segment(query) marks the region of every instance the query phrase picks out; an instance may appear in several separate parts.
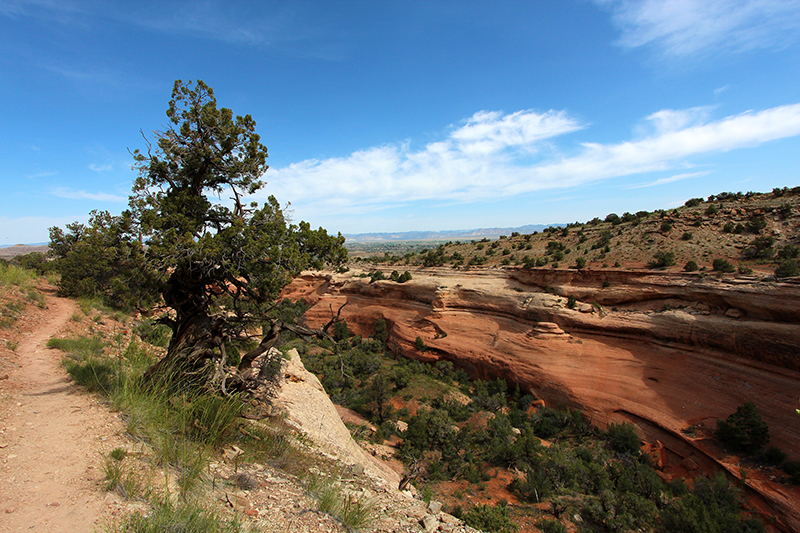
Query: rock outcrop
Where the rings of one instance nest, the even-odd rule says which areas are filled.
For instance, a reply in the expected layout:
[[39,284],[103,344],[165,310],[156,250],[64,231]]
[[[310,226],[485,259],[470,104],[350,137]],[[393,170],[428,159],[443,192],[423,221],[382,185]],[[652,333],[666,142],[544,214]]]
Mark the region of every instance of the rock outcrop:
[[[662,444],[660,455],[673,465],[698,464],[739,472],[707,439],[688,437],[682,430],[693,426],[710,435],[718,419],[726,417],[745,401],[754,401],[771,430],[772,444],[792,454],[800,449],[800,425],[793,419],[800,385],[800,285],[742,278],[615,270],[586,271],[545,269],[503,269],[460,271],[445,269],[412,269],[413,280],[402,284],[343,275],[305,275],[294,282],[285,294],[293,299],[304,298],[312,307],[305,316],[310,326],[323,325],[344,302],[348,304],[341,312],[352,332],[371,335],[376,319],[384,318],[389,326],[391,349],[407,356],[430,361],[445,359],[479,377],[507,379],[545,400],[548,405],[578,407],[597,424],[631,420],[649,442]],[[800,495],[794,489],[757,491],[767,507],[786,518],[790,528],[800,529]],[[413,344],[420,336],[428,349],[418,353]]]
[[375,482],[388,488],[397,489],[401,477],[384,464],[368,454],[354,441],[330,399],[316,376],[305,369],[296,350],[290,350],[287,355],[291,358],[282,364],[278,390],[272,407],[283,416],[289,423],[313,442],[316,449],[348,466],[355,473],[362,473],[369,476]]

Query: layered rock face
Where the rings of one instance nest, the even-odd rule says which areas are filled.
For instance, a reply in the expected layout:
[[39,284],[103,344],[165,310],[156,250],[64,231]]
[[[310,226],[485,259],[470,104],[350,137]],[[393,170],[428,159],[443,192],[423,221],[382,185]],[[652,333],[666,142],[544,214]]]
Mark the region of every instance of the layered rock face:
[[[305,319],[313,327],[326,323],[340,306],[351,331],[363,335],[372,334],[376,318],[388,321],[391,349],[410,357],[427,360],[445,359],[481,378],[505,378],[546,401],[548,405],[581,408],[596,424],[624,421],[634,422],[648,441],[659,444],[661,462],[677,476],[695,468],[721,466],[736,477],[739,467],[727,463],[719,448],[702,436],[710,434],[719,418],[725,418],[746,401],[754,401],[771,430],[771,443],[794,457],[800,449],[800,422],[794,414],[800,392],[800,284],[725,277],[614,270],[588,271],[544,269],[503,269],[460,271],[445,269],[412,269],[413,280],[401,284],[342,275],[304,275],[287,288],[291,299],[303,298],[312,306]],[[800,494],[790,487],[757,490],[757,479],[750,473],[750,485],[765,498],[765,503],[800,529]],[[428,349],[420,353],[413,345],[420,336]]]

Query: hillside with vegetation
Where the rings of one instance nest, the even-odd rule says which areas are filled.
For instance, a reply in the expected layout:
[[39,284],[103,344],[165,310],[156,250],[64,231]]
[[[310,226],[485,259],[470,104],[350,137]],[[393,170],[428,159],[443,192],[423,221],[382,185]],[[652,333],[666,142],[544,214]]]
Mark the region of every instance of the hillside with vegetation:
[[708,197],[687,200],[684,206],[673,209],[608,214],[604,219],[596,218],[528,234],[512,233],[495,240],[448,241],[420,251],[421,243],[414,243],[412,250],[399,250],[399,243],[393,243],[394,251],[354,259],[355,264],[363,266],[371,262],[382,265],[445,266],[455,268],[486,267],[563,268],[595,269],[616,268],[634,269],[657,268],[669,271],[734,272],[759,275],[777,274],[783,277],[798,276],[797,260],[800,254],[800,188],[781,188],[768,193],[725,192]]

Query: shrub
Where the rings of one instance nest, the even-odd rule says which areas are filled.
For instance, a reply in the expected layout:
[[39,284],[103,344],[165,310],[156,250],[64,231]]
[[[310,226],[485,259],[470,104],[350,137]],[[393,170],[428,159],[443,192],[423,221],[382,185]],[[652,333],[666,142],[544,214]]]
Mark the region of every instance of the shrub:
[[790,260],[786,260],[781,262],[774,272],[775,276],[779,278],[790,277],[795,277],[800,275],[800,262],[796,259],[792,259]]
[[418,351],[424,351],[426,347],[422,338],[418,336],[415,340],[415,349]]
[[648,265],[652,268],[664,268],[675,264],[675,256],[674,252],[660,250],[654,254],[654,260]]
[[661,225],[660,229],[662,233],[668,233],[672,230],[672,226],[673,227],[671,223],[667,221],[663,221]]
[[570,295],[568,299],[567,306],[570,309],[574,309],[576,306],[576,299],[574,296]]
[[576,260],[576,268],[581,269],[585,268],[586,264],[586,258],[582,257],[578,257]]
[[734,222],[730,222],[726,223],[723,229],[724,233],[734,233],[735,227],[733,223]]
[[551,520],[547,519],[549,520],[544,520],[538,523],[537,526],[543,533],[567,533],[567,527],[559,521],[555,520]]
[[706,208],[705,213],[707,215],[712,216],[718,213],[718,209],[716,205],[715,204],[711,204]]
[[704,202],[704,198],[693,198],[686,201],[685,204],[686,207],[695,207],[699,205]]
[[698,264],[693,260],[689,260],[684,267],[684,271],[689,272],[693,272],[698,270],[699,268]]
[[712,267],[714,271],[729,273],[734,272],[735,268],[730,262],[724,259],[718,258],[714,259]]
[[717,428],[715,435],[721,442],[735,449],[750,454],[754,454],[763,448],[769,440],[769,430],[767,425],[762,419],[755,404],[751,402],[747,402],[738,407],[736,413],[731,414],[727,419],[718,421]]
[[478,504],[463,516],[464,521],[470,526],[488,533],[512,533],[517,530],[517,526],[511,521],[508,515],[507,507],[504,505],[491,506],[491,505]]
[[637,455],[640,449],[641,440],[636,432],[633,424],[625,422],[621,424],[610,423],[606,430],[606,438],[610,443],[613,450],[619,453],[627,453]]

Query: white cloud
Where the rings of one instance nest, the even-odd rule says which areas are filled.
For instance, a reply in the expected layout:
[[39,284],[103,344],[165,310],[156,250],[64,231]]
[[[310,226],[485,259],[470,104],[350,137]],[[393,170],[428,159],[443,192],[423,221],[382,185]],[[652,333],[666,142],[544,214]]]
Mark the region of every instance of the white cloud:
[[100,193],[90,193],[83,191],[76,191],[63,187],[52,189],[52,194],[60,198],[84,200],[85,199],[108,202],[126,202],[128,198],[117,195],[99,192]]
[[785,47],[797,40],[800,35],[800,0],[594,0],[599,5],[610,8],[613,12],[613,20],[622,32],[620,44],[630,49],[651,44],[668,56],[685,56],[709,53],[720,50],[735,52],[762,48]]
[[304,161],[267,172],[268,192],[297,205],[302,204],[321,213],[355,213],[385,205],[421,200],[464,202],[511,196],[549,189],[563,189],[601,180],[641,173],[687,167],[687,158],[755,146],[776,139],[800,135],[800,103],[709,121],[711,108],[700,107],[684,110],[662,110],[647,117],[653,131],[641,138],[616,144],[584,143],[565,156],[554,145],[555,137],[582,129],[583,125],[563,112],[538,113],[522,111],[510,114],[482,111],[469,118],[459,127],[453,127],[448,137],[414,152],[410,142],[386,145],[356,152],[346,157]]
[[699,177],[707,175],[711,173],[711,171],[700,171],[702,172],[684,173],[675,175],[665,178],[661,178],[649,183],[626,187],[629,189],[633,189],[650,187],[662,185],[691,178]]
[[114,169],[112,164],[100,165],[94,164],[90,164],[89,166],[90,170],[97,172],[108,172]]

